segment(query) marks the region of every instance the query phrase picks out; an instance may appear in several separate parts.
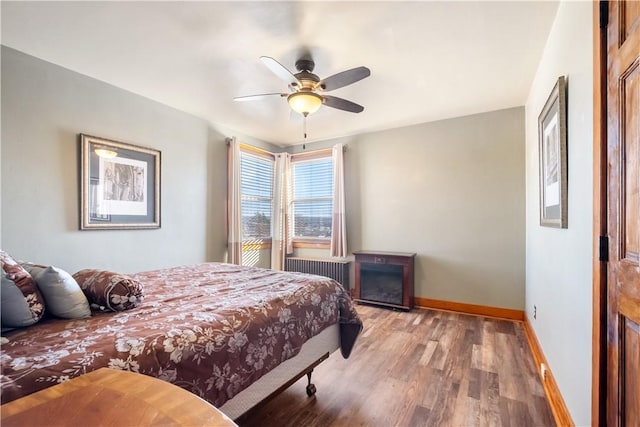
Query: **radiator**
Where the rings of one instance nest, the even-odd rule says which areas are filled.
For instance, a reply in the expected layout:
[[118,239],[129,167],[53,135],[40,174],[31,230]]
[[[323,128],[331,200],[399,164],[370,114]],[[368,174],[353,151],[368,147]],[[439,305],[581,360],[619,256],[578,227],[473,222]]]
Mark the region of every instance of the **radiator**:
[[328,277],[335,280],[342,285],[345,289],[349,289],[349,261],[335,260],[314,259],[294,257],[287,257],[285,260],[285,271],[299,272],[318,275]]

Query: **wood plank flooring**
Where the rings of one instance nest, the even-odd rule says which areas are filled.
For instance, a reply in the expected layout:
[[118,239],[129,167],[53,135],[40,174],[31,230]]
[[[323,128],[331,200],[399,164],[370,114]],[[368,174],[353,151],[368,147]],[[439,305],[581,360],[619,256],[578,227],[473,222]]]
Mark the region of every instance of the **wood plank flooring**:
[[433,310],[414,309],[410,312],[398,312],[359,304],[357,308],[365,326],[350,358],[345,361],[338,351],[314,370],[312,380],[318,389],[316,395],[310,398],[305,394],[306,378],[302,379],[266,405],[251,412],[240,423],[241,427],[262,426],[373,426],[518,426],[555,426],[554,421],[535,367],[521,323]]

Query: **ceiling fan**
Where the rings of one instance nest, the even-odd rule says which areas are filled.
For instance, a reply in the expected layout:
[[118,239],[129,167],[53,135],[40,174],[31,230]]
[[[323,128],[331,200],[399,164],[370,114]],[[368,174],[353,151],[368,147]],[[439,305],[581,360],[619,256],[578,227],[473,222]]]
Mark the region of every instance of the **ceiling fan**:
[[286,98],[291,109],[305,117],[317,111],[322,105],[354,113],[361,113],[365,107],[342,98],[327,95],[323,93],[349,85],[370,76],[370,70],[366,67],[362,66],[347,70],[322,79],[312,72],[315,66],[314,61],[310,58],[302,58],[296,61],[295,66],[298,72],[294,74],[273,58],[261,55],[260,60],[279,78],[287,83],[290,90],[290,93],[272,93],[235,97],[234,101],[250,101],[275,96]]

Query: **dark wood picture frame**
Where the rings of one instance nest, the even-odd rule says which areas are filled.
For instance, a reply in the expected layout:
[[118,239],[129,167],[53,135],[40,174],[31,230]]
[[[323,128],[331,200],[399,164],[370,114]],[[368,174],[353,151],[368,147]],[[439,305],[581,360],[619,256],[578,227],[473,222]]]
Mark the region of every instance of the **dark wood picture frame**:
[[566,78],[560,75],[539,116],[538,123],[539,155],[540,207],[540,225],[549,227],[562,228],[568,228],[567,193],[567,91]]
[[80,134],[81,157],[80,168],[80,230],[128,229],[149,229],[160,228],[160,181],[161,151],[84,134]]

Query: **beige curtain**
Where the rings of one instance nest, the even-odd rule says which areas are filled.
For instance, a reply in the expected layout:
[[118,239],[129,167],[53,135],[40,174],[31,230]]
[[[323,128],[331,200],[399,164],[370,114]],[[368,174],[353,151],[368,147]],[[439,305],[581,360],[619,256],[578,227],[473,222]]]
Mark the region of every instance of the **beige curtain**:
[[242,229],[241,206],[241,187],[240,161],[241,157],[240,150],[240,144],[235,137],[227,139],[228,145],[228,193],[227,197],[228,209],[227,219],[228,227],[228,262],[240,265],[242,262]]
[[347,256],[347,238],[346,229],[345,206],[344,175],[344,158],[343,154],[344,144],[336,144],[332,150],[333,174],[334,187],[332,223],[332,233],[330,249],[330,256],[335,257],[343,257]]
[[272,234],[271,267],[274,270],[284,270],[284,264],[286,255],[293,252],[291,227],[289,213],[289,206],[291,199],[291,176],[290,155],[287,153],[280,153],[275,156],[274,175],[274,190],[272,222]]

